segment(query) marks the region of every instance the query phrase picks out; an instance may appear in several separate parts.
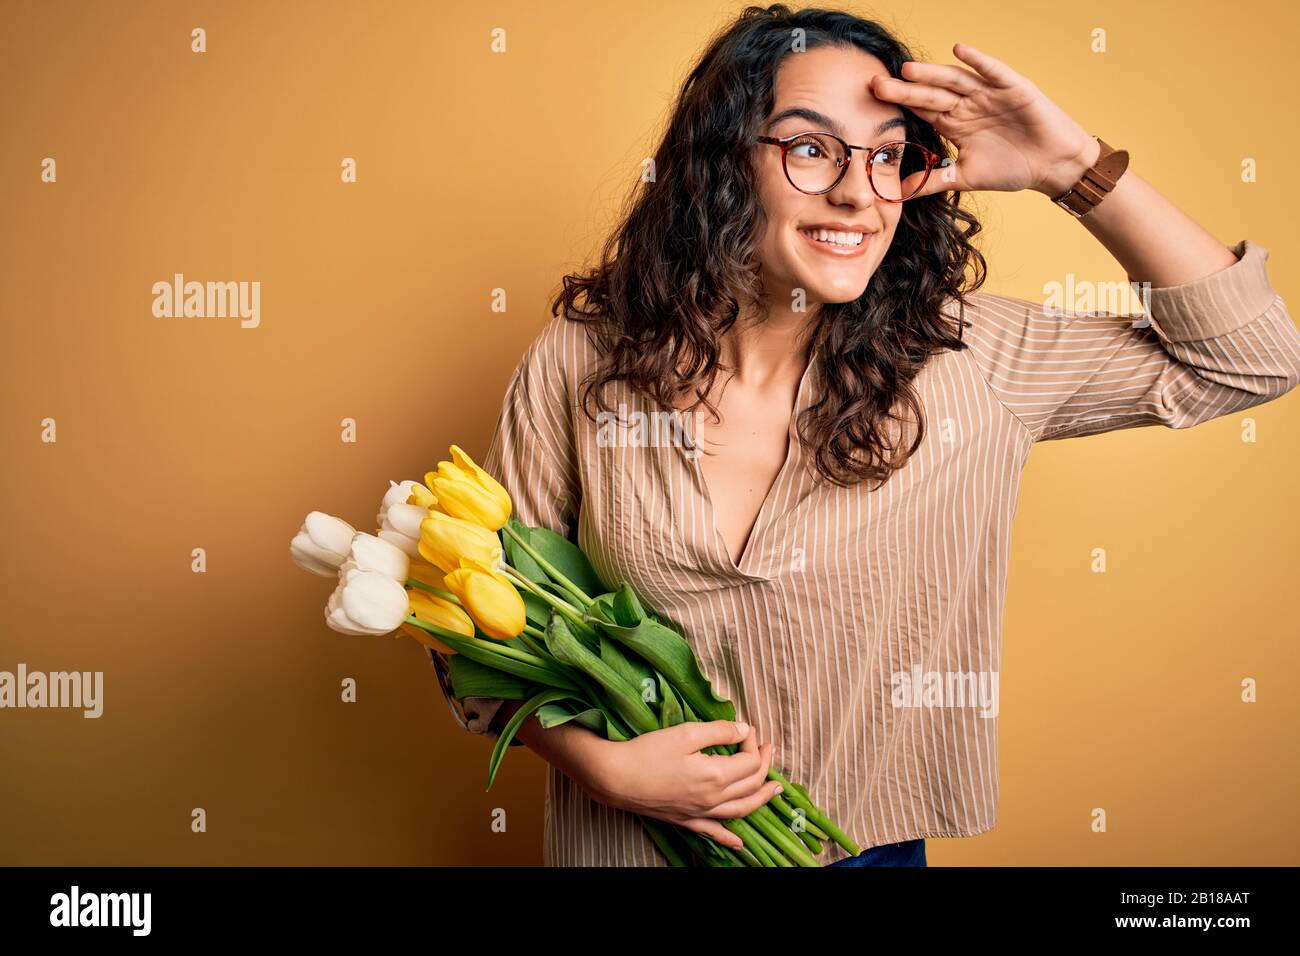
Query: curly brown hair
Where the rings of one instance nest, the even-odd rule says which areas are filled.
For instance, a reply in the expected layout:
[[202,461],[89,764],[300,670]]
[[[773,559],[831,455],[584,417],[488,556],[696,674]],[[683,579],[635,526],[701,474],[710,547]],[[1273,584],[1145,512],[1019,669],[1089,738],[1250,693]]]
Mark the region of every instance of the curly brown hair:
[[[736,322],[742,308],[760,300],[758,249],[768,223],[757,193],[752,141],[772,109],[778,65],[792,50],[792,31],[803,30],[804,48],[850,44],[878,58],[895,78],[912,54],[880,24],[844,12],[813,8],[796,11],[779,4],[748,7],[713,39],[684,82],[654,156],[655,181],[637,184],[617,227],[606,240],[598,266],[584,273],[566,275],[550,311],[585,323],[602,357],[582,386],[581,404],[589,418],[592,394],[605,412],[604,386],[621,380],[667,409],[690,391],[718,417],[708,398],[720,368],[720,337]],[[852,302],[821,304],[809,341],[814,355],[835,357],[821,363],[823,395],[800,415],[796,433],[824,479],[844,487],[867,479],[880,485],[919,448],[926,428],[921,400],[911,383],[932,352],[963,349],[963,320],[944,315],[941,307],[950,296],[965,306],[964,295],[981,287],[986,275],[985,260],[969,241],[982,229],[975,217],[959,207],[961,193],[952,190],[909,201],[887,252],[863,294]],[[948,160],[953,151],[928,124],[903,107],[907,137]],[[917,430],[910,445],[886,426],[905,423],[909,411]]]

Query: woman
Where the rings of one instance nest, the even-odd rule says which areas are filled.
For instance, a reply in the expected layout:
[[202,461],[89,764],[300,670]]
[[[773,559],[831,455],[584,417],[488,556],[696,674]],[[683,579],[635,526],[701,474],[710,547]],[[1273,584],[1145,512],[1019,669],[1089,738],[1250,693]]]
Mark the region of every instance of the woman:
[[[739,841],[717,821],[746,814],[773,797],[770,764],[808,785],[816,801],[868,850],[849,864],[924,864],[924,838],[981,834],[997,822],[997,696],[1002,602],[1019,475],[1033,442],[1155,424],[1180,429],[1265,402],[1293,388],[1300,376],[1300,338],[1265,273],[1267,250],[1247,240],[1226,248],[1129,169],[1079,221],[1149,293],[1148,324],[1109,314],[1071,313],[983,292],[984,261],[970,243],[980,224],[958,204],[967,190],[1033,190],[1057,199],[1101,159],[1102,143],[1005,63],[962,43],[952,49],[966,67],[918,62],[881,26],[841,12],[749,7],[708,49],[685,83],[653,165],[595,271],[566,279],[549,322],[515,370],[485,465],[511,491],[519,519],[575,536],[607,583],[627,581],[686,634],[719,691],[736,702],[741,721],[681,725],[616,744],[572,723],[545,731],[530,717],[517,738],[549,762],[544,856],[548,865],[665,865],[633,813],[669,820],[733,846]],[[468,698],[461,725],[494,736],[518,703]],[[675,440],[647,424],[669,413],[688,424]],[[732,757],[701,755],[701,746],[742,741]]]

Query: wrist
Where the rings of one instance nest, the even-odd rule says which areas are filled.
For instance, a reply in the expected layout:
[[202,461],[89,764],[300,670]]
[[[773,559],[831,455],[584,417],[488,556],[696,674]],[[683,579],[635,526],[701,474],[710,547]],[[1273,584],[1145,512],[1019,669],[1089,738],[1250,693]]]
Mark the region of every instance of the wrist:
[[1102,150],[1096,137],[1084,134],[1086,137],[1072,159],[1055,165],[1049,178],[1038,186],[1037,190],[1053,200],[1077,184],[1086,172],[1098,162]]

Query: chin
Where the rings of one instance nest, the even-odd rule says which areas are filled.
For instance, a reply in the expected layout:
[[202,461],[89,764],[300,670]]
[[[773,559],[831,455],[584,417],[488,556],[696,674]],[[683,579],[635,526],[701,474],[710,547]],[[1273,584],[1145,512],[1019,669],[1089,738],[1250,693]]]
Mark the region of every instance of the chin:
[[869,277],[865,277],[860,283],[847,284],[842,282],[831,284],[826,284],[814,281],[807,282],[803,287],[808,290],[808,304],[840,304],[856,300],[864,293],[869,284]]

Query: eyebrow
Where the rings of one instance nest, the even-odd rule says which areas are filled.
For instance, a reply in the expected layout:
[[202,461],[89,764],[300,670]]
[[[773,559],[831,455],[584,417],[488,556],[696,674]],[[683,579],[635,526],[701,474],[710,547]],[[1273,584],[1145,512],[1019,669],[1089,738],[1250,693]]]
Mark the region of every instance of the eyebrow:
[[[770,128],[785,119],[797,117],[806,120],[840,136],[844,140],[848,138],[843,129],[834,119],[821,113],[817,110],[805,107],[793,107],[782,111],[771,118],[766,125]],[[871,138],[879,137],[892,129],[906,126],[905,119],[901,116],[895,116],[880,123],[871,135]]]

